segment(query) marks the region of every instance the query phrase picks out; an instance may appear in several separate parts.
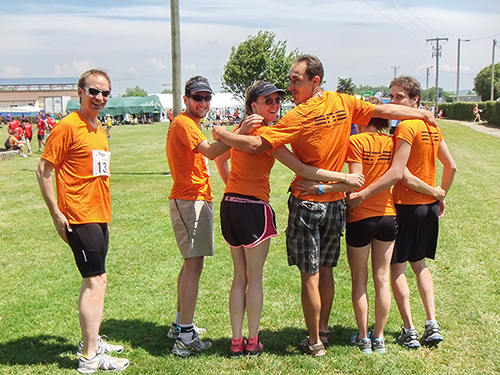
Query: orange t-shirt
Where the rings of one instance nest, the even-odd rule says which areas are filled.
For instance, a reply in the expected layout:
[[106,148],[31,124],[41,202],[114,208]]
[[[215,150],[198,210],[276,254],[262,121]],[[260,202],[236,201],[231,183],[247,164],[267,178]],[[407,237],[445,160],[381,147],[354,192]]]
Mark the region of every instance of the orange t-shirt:
[[[275,158],[265,152],[258,154],[251,154],[234,149],[231,149],[231,168],[229,178],[226,186],[225,193],[234,193],[253,196],[264,201],[269,202],[270,188],[269,178],[270,172],[275,162]],[[260,126],[252,129],[250,134],[255,135]]]
[[[394,136],[396,141],[401,139],[407,142],[411,145],[411,150],[408,161],[406,166],[412,174],[428,184],[435,187],[436,185],[436,161],[440,144],[443,138],[440,128],[429,125],[421,120],[404,120],[397,127]],[[409,188],[400,181],[393,187],[393,196],[395,204],[405,204],[409,205],[426,204],[432,203],[436,201],[433,197],[416,192]]]
[[111,203],[109,187],[109,179],[110,175],[109,168],[110,155],[106,133],[99,122],[97,129],[92,126],[79,112],[75,111],[64,118],[52,132],[46,143],[42,158],[54,164],[56,180],[58,207],[71,224],[104,223],[111,221]]
[[[349,146],[347,156],[347,161],[362,164],[362,172],[365,177],[365,183],[358,191],[374,183],[390,168],[393,155],[394,142],[391,136],[377,132],[367,132],[351,136],[349,140]],[[389,188],[365,200],[357,207],[347,210],[347,218],[348,222],[355,222],[369,217],[386,216],[396,216],[393,199]]]
[[202,141],[207,139],[203,134],[197,124],[186,113],[180,113],[171,123],[167,138],[166,148],[167,156],[171,174],[173,178],[173,185],[169,199],[198,200],[212,201],[213,198],[207,160],[205,156],[194,150]]
[[[272,145],[272,149],[266,152],[270,154],[285,144],[290,143],[294,153],[300,160],[306,164],[333,171],[341,171],[346,159],[347,149],[352,123],[367,125],[372,116],[375,106],[371,103],[358,100],[352,96],[333,92],[323,92],[323,96],[311,98],[296,107],[289,112],[272,128],[262,127],[258,133]],[[303,200],[326,202],[340,200],[346,195],[342,192],[319,195],[305,195],[299,197]],[[298,198],[301,192],[295,188],[295,182],[301,177],[296,177],[291,186],[293,195]]]

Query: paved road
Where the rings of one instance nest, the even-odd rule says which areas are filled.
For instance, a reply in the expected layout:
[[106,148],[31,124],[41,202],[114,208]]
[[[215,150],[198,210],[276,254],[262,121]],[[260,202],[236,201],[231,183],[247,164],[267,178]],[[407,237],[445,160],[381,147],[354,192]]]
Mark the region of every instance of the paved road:
[[462,124],[463,125],[467,126],[474,130],[499,138],[500,138],[500,127],[496,127],[487,123],[478,123],[463,121],[453,120],[443,119],[443,120]]

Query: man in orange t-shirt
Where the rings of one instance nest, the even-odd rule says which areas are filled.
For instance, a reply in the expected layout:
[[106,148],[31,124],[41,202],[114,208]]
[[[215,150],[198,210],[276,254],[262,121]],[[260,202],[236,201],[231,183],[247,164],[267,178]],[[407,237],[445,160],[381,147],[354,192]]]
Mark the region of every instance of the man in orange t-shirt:
[[206,78],[196,75],[186,82],[184,100],[187,109],[172,120],[168,133],[166,148],[170,171],[173,178],[173,184],[169,200],[171,221],[178,246],[184,261],[178,277],[178,296],[176,317],[167,336],[176,339],[172,353],[182,357],[190,356],[211,346],[210,341],[202,342],[197,335],[204,330],[196,327],[193,322],[198,292],[199,280],[203,269],[204,257],[213,255],[213,218],[212,193],[207,158],[212,160],[230,149],[222,142],[209,143],[200,129],[200,122],[208,113],[213,92]]
[[[435,313],[433,280],[430,271],[425,264],[425,258],[434,259],[437,245],[438,231],[438,218],[444,215],[445,202],[444,197],[440,200],[412,185],[407,178],[396,183],[393,189],[393,196],[396,208],[399,230],[392,261],[391,269],[392,289],[405,326],[398,340],[399,344],[412,348],[419,347],[418,336],[412,322],[409,298],[409,290],[406,278],[406,262],[410,263],[412,269],[416,276],[418,287],[426,312],[425,330],[421,342],[427,345],[436,345],[443,340]],[[410,151],[407,164],[407,170],[419,185],[436,187],[436,164],[437,158],[443,165],[441,188],[445,192],[449,192],[456,170],[456,166],[439,128],[431,127],[419,120],[407,120],[400,123],[396,129],[394,136],[397,143],[403,143]],[[394,79],[390,85],[391,103],[417,108],[420,102],[421,92],[419,83],[412,77],[403,76]]]
[[[290,111],[274,127],[263,129],[259,136],[245,136],[227,132],[221,127],[214,127],[214,139],[221,140],[234,148],[253,153],[265,151],[271,153],[286,143],[290,143],[295,154],[302,162],[321,168],[340,172],[345,161],[352,121],[365,126],[372,116],[397,119],[412,118],[419,118],[435,123],[434,117],[428,112],[391,105],[378,106],[358,100],[349,95],[330,92],[323,92],[321,88],[324,72],[322,63],[316,56],[302,55],[295,60],[289,72],[290,83],[288,88],[298,106]],[[314,356],[321,356],[325,354],[323,343],[328,343],[328,323],[334,295],[334,283],[332,267],[336,266],[340,250],[340,237],[345,225],[344,193],[329,192],[329,186],[320,184],[316,195],[302,195],[296,184],[301,179],[297,177],[292,184],[292,194],[289,201],[289,220],[286,232],[288,259],[290,265],[297,265],[301,273],[303,310],[309,337],[301,342],[301,349]]]
[[[111,205],[109,187],[110,169],[109,171],[110,154],[106,134],[97,117],[104,108],[109,98],[111,87],[110,79],[106,72],[94,69],[83,73],[78,82],[78,93],[81,105],[79,110],[72,113],[63,119],[51,132],[36,172],[41,191],[59,235],[72,249],[77,266],[83,279],[79,299],[79,317],[82,334],[82,340],[76,353],[80,356],[78,372],[89,373],[99,370],[124,370],[130,362],[124,358],[109,357],[107,353],[123,351],[123,346],[107,344],[98,334],[102,319],[107,279],[105,260],[108,251],[109,235],[108,224],[111,219]],[[57,200],[55,196],[51,173],[55,169]]]
[[[444,198],[452,183],[457,168],[444,140],[440,129],[418,120],[407,120],[401,122],[396,129],[394,136],[395,140],[395,149],[393,161],[390,170],[376,182],[362,191],[351,195],[357,199],[362,200],[395,183],[393,194],[399,228],[391,265],[391,280],[393,291],[404,325],[401,333],[397,339],[400,344],[409,348],[420,348],[417,332],[413,324],[409,299],[409,291],[406,275],[406,265],[408,261],[417,278],[418,287],[426,312],[425,332],[422,337],[422,344],[435,345],[443,340],[435,315],[434,292],[432,275],[426,265],[425,258],[434,259],[436,250],[438,234],[438,218],[443,216],[445,205]],[[418,108],[421,96],[420,84],[414,77],[401,76],[394,79],[390,85],[391,103],[407,107]],[[442,185],[436,187],[436,162],[438,158],[443,165]]]

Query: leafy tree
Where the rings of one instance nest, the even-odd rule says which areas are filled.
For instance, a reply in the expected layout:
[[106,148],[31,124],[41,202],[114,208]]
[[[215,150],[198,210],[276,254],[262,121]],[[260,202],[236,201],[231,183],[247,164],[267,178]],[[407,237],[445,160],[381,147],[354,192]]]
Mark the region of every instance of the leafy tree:
[[346,93],[351,95],[355,95],[356,87],[352,80],[352,78],[342,78],[338,77],[337,92],[340,93]]
[[173,90],[171,89],[165,89],[160,93],[163,94],[169,94],[173,93]]
[[286,41],[275,41],[275,33],[260,30],[256,36],[250,36],[236,48],[233,45],[228,62],[224,65],[224,72],[221,79],[223,89],[231,93],[236,97],[244,100],[246,88],[250,86],[255,80],[264,80],[275,84],[277,88],[286,89],[288,85],[288,73],[293,61],[299,54],[296,49],[289,53],[286,52]]
[[[479,96],[480,94],[482,101],[491,100],[491,69],[492,65],[490,65],[485,67],[478,73],[474,79],[474,90]],[[500,63],[496,63],[494,70],[494,100],[498,99],[500,95]]]
[[[439,88],[439,97],[446,101],[447,102],[454,102],[455,92],[452,92],[446,91],[442,88]],[[436,93],[435,87],[430,87],[428,90],[428,95],[429,101],[435,101]],[[426,97],[426,90],[422,90],[422,96],[421,101],[425,101]]]
[[364,93],[373,92],[373,95],[377,93],[378,92],[382,92],[382,96],[385,97],[389,96],[390,91],[388,86],[375,86],[363,85],[359,85],[356,89],[356,94],[360,94],[361,96],[364,91]]
[[123,97],[144,97],[148,96],[147,91],[137,86],[134,88],[127,88],[125,92],[122,96]]

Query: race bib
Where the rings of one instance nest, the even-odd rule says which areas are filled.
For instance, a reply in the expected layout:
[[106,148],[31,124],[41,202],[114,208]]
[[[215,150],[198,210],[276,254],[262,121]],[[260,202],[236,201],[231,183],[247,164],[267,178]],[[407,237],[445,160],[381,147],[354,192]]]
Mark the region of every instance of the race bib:
[[110,176],[110,171],[109,167],[110,165],[110,152],[101,150],[92,150],[93,164],[93,176]]

